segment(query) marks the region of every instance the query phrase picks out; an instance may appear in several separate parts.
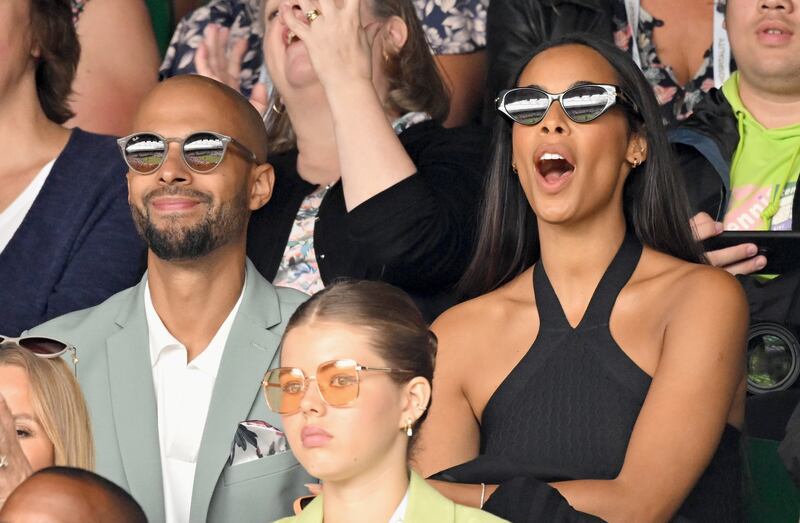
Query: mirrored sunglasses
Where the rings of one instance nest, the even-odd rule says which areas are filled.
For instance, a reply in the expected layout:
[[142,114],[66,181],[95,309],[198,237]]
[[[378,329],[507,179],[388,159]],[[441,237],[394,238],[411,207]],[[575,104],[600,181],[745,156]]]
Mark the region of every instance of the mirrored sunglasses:
[[640,115],[638,108],[632,100],[624,94],[618,86],[603,84],[583,84],[571,88],[563,92],[553,94],[534,87],[522,87],[502,91],[496,100],[497,110],[514,121],[523,125],[535,125],[542,121],[554,101],[558,101],[567,117],[575,123],[587,123],[599,117],[618,102],[627,105],[635,114]]
[[15,345],[27,350],[40,358],[49,359],[58,358],[70,351],[75,374],[77,375],[77,364],[78,362],[77,351],[75,347],[62,341],[47,337],[33,336],[11,337],[0,335],[0,350],[6,346],[13,346]]
[[282,367],[268,370],[262,383],[267,404],[272,411],[281,414],[291,414],[300,410],[302,400],[311,380],[315,381],[322,400],[329,406],[340,407],[347,406],[358,398],[360,387],[360,372],[413,373],[407,370],[379,367],[367,367],[359,364],[353,360],[334,360],[319,364],[315,376],[306,376],[301,369],[292,367]]
[[249,161],[258,164],[257,156],[245,146],[232,137],[211,131],[202,131],[193,133],[184,138],[166,138],[156,133],[148,132],[135,133],[117,140],[120,150],[127,165],[134,172],[141,174],[151,174],[158,170],[164,162],[168,153],[169,143],[175,142],[180,145],[181,156],[185,164],[191,171],[201,174],[206,174],[212,171],[223,161],[229,145],[233,145]]

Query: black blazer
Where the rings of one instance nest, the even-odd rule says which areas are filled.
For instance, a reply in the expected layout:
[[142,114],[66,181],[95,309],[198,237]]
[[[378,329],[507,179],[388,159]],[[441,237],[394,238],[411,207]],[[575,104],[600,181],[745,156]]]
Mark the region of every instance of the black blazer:
[[[409,292],[429,319],[456,302],[452,287],[463,273],[472,251],[477,211],[481,193],[487,137],[483,129],[476,127],[445,129],[435,122],[427,121],[410,127],[400,135],[400,139],[417,168],[417,173],[387,189],[347,213],[341,182],[334,185],[322,201],[314,231],[314,244],[322,280],[326,285],[341,277],[387,281]],[[252,216],[248,232],[247,252],[256,267],[270,282],[275,277],[294,221],[303,199],[317,187],[301,179],[296,170],[297,150],[270,157],[277,173],[272,199]]]

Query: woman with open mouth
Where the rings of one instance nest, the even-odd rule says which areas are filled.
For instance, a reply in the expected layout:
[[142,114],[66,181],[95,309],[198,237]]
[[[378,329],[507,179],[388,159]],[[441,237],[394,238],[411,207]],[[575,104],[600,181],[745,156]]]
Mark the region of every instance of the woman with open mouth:
[[253,214],[248,231],[248,255],[267,280],[313,294],[340,277],[388,281],[410,293],[430,320],[454,302],[452,290],[465,269],[472,243],[483,173],[484,133],[473,127],[446,129],[440,124],[448,112],[448,97],[410,0],[266,0],[264,10],[266,63],[275,88],[267,116],[270,158],[277,176],[271,202]]
[[458,503],[480,506],[511,521],[686,521],[740,521],[742,517],[739,441],[744,415],[744,354],[748,310],[740,286],[727,273],[706,265],[690,231],[687,198],[675,172],[652,90],[629,57],[610,45],[588,36],[571,36],[542,45],[522,66],[515,87],[498,94],[493,156],[476,255],[465,276],[465,288],[478,297],[446,312],[432,327],[441,341],[431,411],[421,439],[416,464],[425,475],[441,471],[435,486]]

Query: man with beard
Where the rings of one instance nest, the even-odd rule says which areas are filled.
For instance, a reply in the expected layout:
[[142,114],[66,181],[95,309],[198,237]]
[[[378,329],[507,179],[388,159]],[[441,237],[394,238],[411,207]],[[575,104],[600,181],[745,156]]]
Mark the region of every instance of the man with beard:
[[260,276],[244,254],[249,213],[268,202],[274,181],[272,167],[266,163],[266,134],[259,114],[241,95],[216,81],[197,76],[181,76],[163,82],[145,98],[134,120],[135,133],[118,141],[128,167],[129,200],[136,227],[148,245],[148,272],[139,284],[114,296],[99,306],[63,316],[33,329],[30,334],[56,337],[75,346],[80,359],[78,376],[90,409],[97,455],[97,471],[129,491],[144,509],[150,521],[185,522],[270,521],[290,513],[292,497],[302,494],[307,477],[285,445],[272,445],[283,440],[280,417],[268,411],[260,393],[264,372],[278,361],[276,349],[289,316],[306,295],[291,290],[275,288]]

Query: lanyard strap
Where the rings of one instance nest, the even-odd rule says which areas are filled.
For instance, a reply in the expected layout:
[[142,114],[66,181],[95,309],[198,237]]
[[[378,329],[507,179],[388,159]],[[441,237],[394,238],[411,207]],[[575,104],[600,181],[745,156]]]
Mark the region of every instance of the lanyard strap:
[[[730,75],[730,69],[731,53],[726,30],[724,26],[724,16],[719,6],[721,0],[714,0],[712,52],[712,63],[715,87],[720,88]],[[641,59],[638,44],[638,38],[640,7],[640,0],[625,0],[626,14],[631,31],[631,49],[632,57],[637,66],[641,69]]]

